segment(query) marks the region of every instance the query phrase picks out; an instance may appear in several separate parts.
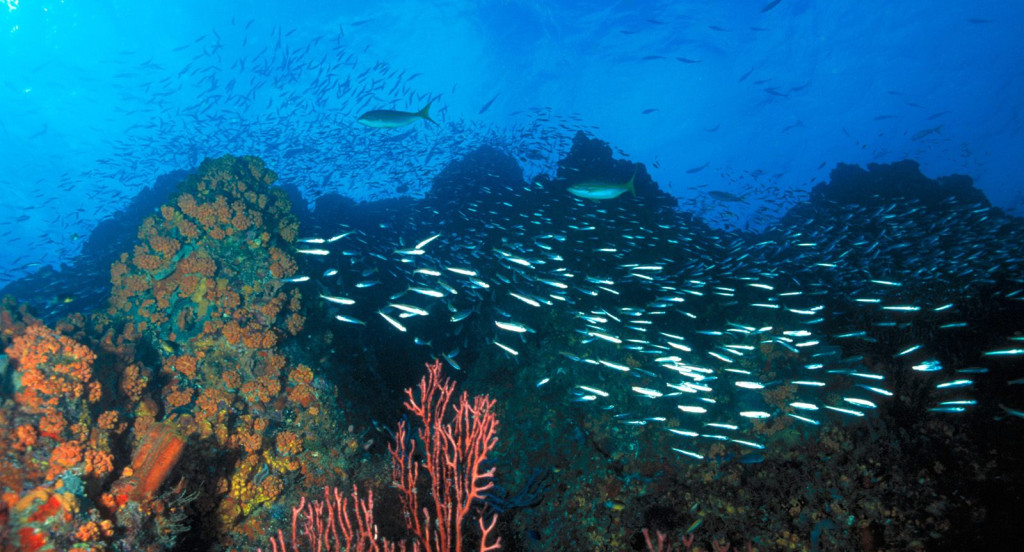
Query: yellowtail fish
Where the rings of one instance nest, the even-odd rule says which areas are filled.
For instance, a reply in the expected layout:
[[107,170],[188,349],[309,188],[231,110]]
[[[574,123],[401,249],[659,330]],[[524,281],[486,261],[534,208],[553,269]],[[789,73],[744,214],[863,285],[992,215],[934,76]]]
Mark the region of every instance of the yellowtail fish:
[[390,110],[373,110],[365,113],[358,118],[357,122],[366,126],[373,128],[391,129],[403,127],[412,124],[421,119],[425,120],[437,125],[437,123],[429,117],[430,102],[424,108],[417,112],[410,112]]
[[589,199],[597,201],[602,200],[613,199],[628,191],[634,196],[636,195],[634,185],[635,173],[626,183],[620,183],[601,181],[586,181],[571,185],[568,189],[569,193],[580,198]]
[[737,195],[729,192],[723,191],[713,190],[706,193],[713,199],[722,202],[745,202],[743,197]]

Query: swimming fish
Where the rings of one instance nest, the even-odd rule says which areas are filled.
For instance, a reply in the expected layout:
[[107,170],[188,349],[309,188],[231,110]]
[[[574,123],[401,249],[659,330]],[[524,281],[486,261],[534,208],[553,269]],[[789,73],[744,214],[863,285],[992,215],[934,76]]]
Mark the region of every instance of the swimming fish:
[[723,191],[712,190],[706,193],[711,197],[716,200],[724,202],[744,202],[744,198],[736,195],[732,193]]
[[425,120],[437,125],[436,121],[430,118],[429,111],[432,102],[429,102],[424,108],[417,112],[410,112],[391,110],[373,110],[365,113],[358,118],[357,122],[366,126],[373,128],[400,128],[412,124],[421,119]]
[[618,183],[602,181],[586,181],[574,184],[568,188],[568,192],[575,196],[596,201],[601,200],[613,199],[628,191],[635,196],[636,194],[634,186],[635,171],[633,175],[626,183]]

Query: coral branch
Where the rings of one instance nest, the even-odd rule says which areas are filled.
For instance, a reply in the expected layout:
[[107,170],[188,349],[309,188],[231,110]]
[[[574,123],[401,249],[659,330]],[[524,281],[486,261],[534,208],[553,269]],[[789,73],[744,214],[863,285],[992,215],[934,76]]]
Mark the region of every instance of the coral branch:
[[[335,489],[325,489],[324,500],[303,500],[293,509],[290,548],[282,530],[270,539],[272,552],[328,551],[391,552],[396,550],[416,552],[461,552],[464,525],[475,501],[482,501],[493,485],[494,468],[483,469],[487,456],[496,446],[497,417],[493,411],[496,402],[487,396],[468,397],[464,392],[450,409],[455,383],[441,376],[440,361],[427,365],[428,373],[414,390],[408,388],[405,406],[423,423],[417,434],[424,446],[423,460],[415,460],[416,441],[410,437],[406,422],[399,423],[395,444],[390,447],[394,482],[399,492],[408,530],[415,538],[409,547],[403,540],[397,544],[379,537],[373,519],[373,494],[361,501],[355,485],[350,498]],[[480,531],[479,552],[490,552],[500,549],[501,539],[490,537],[497,524],[497,515],[476,521]],[[421,474],[427,477],[431,492],[430,505],[421,505],[417,489]]]
[[[441,376],[441,362],[427,364],[428,373],[417,386],[418,393],[408,388],[405,407],[423,423],[417,435],[425,446],[423,468],[429,478],[434,518],[426,507],[420,509],[416,494],[416,486],[419,476],[419,464],[412,460],[415,444],[406,437],[405,423],[400,423],[395,445],[391,449],[395,481],[402,494],[409,530],[416,535],[426,552],[461,551],[464,524],[474,501],[483,500],[493,485],[494,468],[483,470],[483,462],[496,445],[497,418],[493,411],[495,401],[486,396],[476,396],[471,403],[465,391],[453,408],[454,415],[451,421],[445,420],[455,383]],[[500,538],[492,545],[486,544],[486,532],[480,546],[482,551],[500,548]]]

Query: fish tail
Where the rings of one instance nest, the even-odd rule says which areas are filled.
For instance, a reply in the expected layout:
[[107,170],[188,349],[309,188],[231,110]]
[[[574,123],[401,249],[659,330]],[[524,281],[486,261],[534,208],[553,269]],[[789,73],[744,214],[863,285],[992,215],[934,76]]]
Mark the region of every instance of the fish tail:
[[426,106],[417,113],[418,116],[436,125],[439,123],[430,118],[429,111],[432,104],[431,100]]
[[636,168],[627,185],[629,190],[632,194],[634,198],[636,195],[634,184],[636,173]]

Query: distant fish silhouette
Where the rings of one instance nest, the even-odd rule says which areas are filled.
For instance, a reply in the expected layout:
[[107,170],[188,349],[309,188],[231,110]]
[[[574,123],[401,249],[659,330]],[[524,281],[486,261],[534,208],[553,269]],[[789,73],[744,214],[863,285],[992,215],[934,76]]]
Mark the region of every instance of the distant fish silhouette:
[[712,191],[707,192],[710,197],[716,200],[724,202],[745,202],[744,198],[736,195],[732,193],[723,191],[712,190]]
[[488,110],[500,94],[501,93],[497,94],[488,101],[483,106],[479,111],[478,114],[482,114]]

